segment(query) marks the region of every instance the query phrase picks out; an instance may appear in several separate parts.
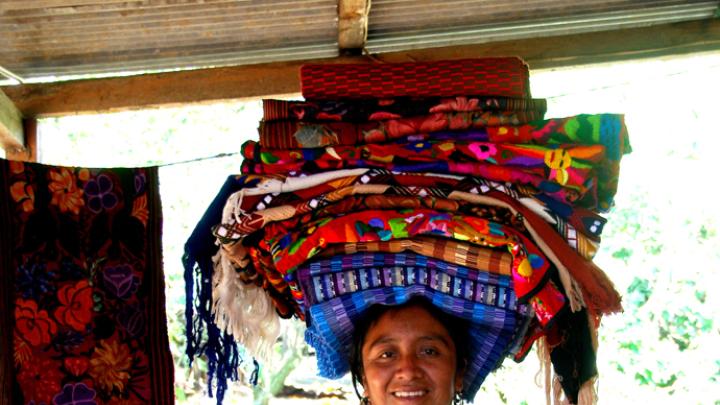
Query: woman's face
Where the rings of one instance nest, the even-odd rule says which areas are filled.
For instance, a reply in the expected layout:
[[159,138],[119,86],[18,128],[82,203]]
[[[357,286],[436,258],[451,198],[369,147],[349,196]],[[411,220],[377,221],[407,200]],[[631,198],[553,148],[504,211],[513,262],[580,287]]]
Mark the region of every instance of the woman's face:
[[362,384],[372,405],[398,404],[411,405],[427,404],[438,405],[450,404],[455,392],[461,390],[462,378],[460,374],[456,375],[456,353],[454,344],[446,328],[421,306],[411,306],[386,311],[368,331],[361,349],[363,370]]

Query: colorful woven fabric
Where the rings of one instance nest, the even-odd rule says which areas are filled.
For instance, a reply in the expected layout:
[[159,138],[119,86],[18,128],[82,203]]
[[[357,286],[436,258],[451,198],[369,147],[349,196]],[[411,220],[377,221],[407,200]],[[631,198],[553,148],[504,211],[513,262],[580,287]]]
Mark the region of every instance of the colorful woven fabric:
[[604,146],[606,150],[606,155],[604,163],[598,173],[598,182],[597,209],[602,212],[607,212],[612,206],[614,196],[616,192],[619,175],[619,163],[623,155],[632,152],[623,116],[611,114],[588,115],[584,114],[572,117],[539,121],[517,127],[513,126],[504,126],[488,128],[488,136],[498,142],[504,142],[502,138],[516,140],[532,140],[539,143],[556,143],[599,144]]
[[497,271],[488,271],[468,268],[413,253],[390,254],[382,253],[360,253],[348,256],[336,256],[310,262],[298,268],[295,274],[306,299],[305,304],[309,306],[343,295],[374,288],[399,287],[414,285],[422,285],[444,294],[511,310],[517,309],[517,303],[509,276],[500,276]]
[[447,212],[461,212],[504,224],[512,224],[522,229],[522,223],[506,210],[469,204],[461,200],[454,200],[443,198],[441,189],[436,195],[431,188],[421,190],[418,194],[412,193],[412,189],[400,186],[376,185],[360,185],[343,188],[316,198],[293,205],[285,205],[254,212],[239,218],[234,218],[234,222],[218,225],[213,231],[222,243],[237,241],[273,222],[285,221],[308,214],[303,219],[314,219],[371,209],[416,208],[429,208]]
[[509,125],[489,126],[482,116],[472,113],[446,113],[442,112],[422,117],[393,119],[376,123],[354,124],[340,122],[310,123],[281,121],[273,132],[261,132],[259,143],[265,148],[291,149],[340,145],[353,145],[384,142],[407,139],[408,135],[422,140],[445,139],[458,139],[477,140],[498,143],[550,145],[559,144],[604,145],[610,162],[617,162],[625,154],[631,151],[623,114],[583,114],[575,116],[534,121],[523,125]]
[[413,297],[424,297],[444,312],[467,321],[470,341],[467,347],[469,363],[464,374],[463,389],[463,398],[472,400],[486,376],[500,365],[520,333],[527,317],[522,306],[516,311],[509,310],[453,297],[421,285],[414,285],[407,287],[395,287],[372,289],[341,296],[310,307],[308,327],[306,331],[306,341],[315,348],[320,375],[330,378],[340,378],[349,371],[348,355],[355,324],[364,311],[374,304],[389,305],[398,305],[406,302]]
[[[3,235],[0,274],[4,282],[0,288],[0,313],[15,317],[3,326],[3,352],[11,352],[14,359],[14,370],[7,371],[7,362],[1,380],[2,403],[25,404],[92,404],[139,403],[174,404],[173,364],[169,348],[165,313],[161,247],[161,215],[156,168],[136,169],[90,169],[48,166],[4,161],[0,162],[0,201]],[[17,391],[12,391],[7,375],[14,375]]]
[[354,255],[358,253],[374,253],[397,254],[410,252],[457,265],[500,275],[507,276],[511,275],[512,259],[510,253],[497,249],[479,246],[466,242],[443,238],[424,236],[419,236],[413,238],[366,242],[352,242],[330,245],[317,254],[316,258],[325,259],[341,255]]
[[[530,241],[513,229],[475,217],[449,214],[425,209],[410,210],[378,210],[353,213],[337,218],[327,218],[307,224],[301,231],[289,233],[279,223],[269,225],[265,230],[265,236],[257,248],[251,247],[251,258],[256,259],[261,250],[272,252],[273,269],[283,275],[291,273],[295,268],[316,255],[329,244],[406,238],[419,235],[431,235],[469,241],[476,244],[507,249],[513,256],[513,278],[515,291],[521,301],[528,300],[543,323],[548,323],[554,313],[562,307],[564,299],[553,292],[554,287],[547,282],[550,264],[539,249]],[[257,266],[267,266],[267,263],[257,263]]]
[[[221,243],[233,243],[262,228],[272,222],[286,221],[292,219],[302,222],[329,216],[370,209],[411,208],[429,208],[447,212],[459,212],[479,217],[501,224],[510,225],[521,232],[525,232],[524,223],[519,217],[504,208],[498,208],[494,199],[477,200],[475,194],[436,188],[377,185],[357,185],[343,188],[306,201],[273,207],[232,218],[232,222],[222,223],[213,228],[213,232]],[[567,243],[587,259],[593,258],[595,251],[595,246],[591,240],[560,218],[555,218],[554,223],[555,230],[566,239]],[[537,216],[535,212],[522,209],[526,216]]]
[[[619,296],[607,294],[613,291],[612,285],[596,267],[584,257],[573,251],[563,238],[544,220],[515,200],[497,192],[492,192],[487,196],[480,196],[455,190],[449,196],[461,201],[512,210],[512,215],[505,214],[501,217],[509,221],[505,226],[509,225],[517,231],[524,232],[526,226],[535,241],[541,248],[564,273],[571,272],[581,283],[587,292],[587,301],[593,304],[593,309],[598,313],[609,313],[617,311],[619,307]],[[359,205],[333,205],[317,209],[306,215],[267,226],[262,238],[272,243],[274,234],[288,236],[304,228],[306,224],[317,223],[341,215],[375,209],[387,209],[400,207],[405,210],[415,210],[432,206],[433,210],[460,214],[467,213],[477,220],[484,217],[471,209],[465,213],[465,208],[475,206],[453,206],[451,201],[447,201],[447,207],[435,202],[444,201],[433,198],[401,197],[396,201],[388,196],[371,195],[357,200]],[[265,274],[272,274],[276,269],[266,259],[263,266]],[[510,219],[516,216],[523,218],[524,223],[518,224]],[[269,252],[273,249],[261,242],[259,246]],[[280,285],[284,285],[282,277],[278,274],[275,278]],[[255,251],[257,255],[261,255],[261,251]],[[484,207],[482,212],[489,212]],[[501,225],[496,220],[495,225]]]
[[[381,157],[365,159],[360,157],[354,158],[332,158],[332,152],[328,152],[327,159],[315,159],[309,158],[299,162],[275,164],[255,163],[248,160],[243,161],[241,172],[267,175],[289,173],[297,176],[329,170],[348,168],[378,168],[400,172],[431,172],[444,174],[473,175],[497,182],[510,182],[533,187],[546,196],[561,202],[574,203],[583,198],[585,207],[596,207],[596,190],[597,184],[592,165],[575,160],[576,167],[526,167],[506,166],[483,162],[463,162],[439,160],[433,161],[413,161],[390,155],[383,161]],[[563,160],[569,163],[570,159]]]
[[[285,120],[292,119],[300,121],[328,121],[359,122],[394,119],[405,117],[421,116],[441,112],[510,111],[532,111],[538,113],[541,117],[546,112],[547,104],[545,99],[508,98],[498,97],[467,96],[443,98],[438,97],[420,98],[403,97],[384,99],[336,100],[292,101],[268,99],[263,99],[263,121]],[[274,148],[286,147],[277,145],[265,145]]]
[[434,113],[429,115],[403,118],[394,118],[381,121],[373,121],[361,123],[342,122],[302,121],[288,120],[261,122],[259,130],[260,142],[263,146],[278,145],[282,148],[312,148],[330,145],[352,145],[360,143],[381,143],[399,139],[410,135],[449,131],[461,131],[471,129],[480,129],[492,126],[525,124],[542,118],[544,114],[533,111],[480,111],[476,112],[460,112]]
[[[583,195],[594,182],[594,167],[604,160],[604,147],[599,145],[562,147],[557,145],[552,146],[500,144],[471,141],[444,141],[432,142],[424,141],[407,144],[374,144],[358,146],[339,146],[290,150],[262,148],[252,140],[243,145],[242,151],[245,159],[242,167],[250,173],[264,174],[301,172],[312,173],[319,170],[358,167],[380,167],[388,169],[429,165],[440,168],[444,172],[467,174],[476,174],[468,167],[486,171],[490,180],[501,181],[520,181],[540,187],[543,182],[555,183],[555,188],[562,187],[572,188]],[[539,176],[544,180],[532,181],[524,178],[520,173],[527,173],[528,177]],[[506,169],[506,174],[490,165],[499,166]],[[251,165],[250,161],[257,162],[256,166]],[[510,172],[518,172],[515,176]]]
[[530,187],[519,187],[515,185],[490,181],[479,177],[430,173],[416,173],[392,172],[382,169],[355,169],[351,174],[349,170],[332,171],[303,177],[291,177],[248,175],[243,176],[243,180],[249,187],[242,189],[239,203],[235,208],[236,212],[253,220],[255,211],[259,211],[274,207],[305,202],[315,204],[313,200],[320,200],[323,195],[338,192],[346,187],[364,184],[382,184],[394,187],[408,187],[400,194],[415,195],[432,195],[445,198],[453,191],[464,191],[477,194],[484,194],[490,191],[499,191],[523,203],[551,223],[559,224],[558,229],[564,228],[563,235],[568,234],[568,241],[575,238],[571,236],[577,231],[598,242],[606,220],[592,211],[557,201],[546,197]]
[[374,64],[310,64],[302,66],[300,70],[302,96],[308,100],[328,100],[344,98],[356,99],[369,98],[418,97],[449,97],[467,95],[496,96],[524,98],[529,96],[529,77],[527,65],[520,58],[486,58],[448,61]]

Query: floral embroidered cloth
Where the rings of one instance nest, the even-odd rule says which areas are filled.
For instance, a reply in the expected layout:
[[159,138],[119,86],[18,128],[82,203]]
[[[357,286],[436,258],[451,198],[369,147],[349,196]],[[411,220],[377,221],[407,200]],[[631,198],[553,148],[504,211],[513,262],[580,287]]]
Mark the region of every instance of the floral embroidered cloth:
[[283,148],[296,147],[308,148],[339,144],[344,145],[352,145],[358,143],[380,143],[403,138],[412,135],[431,133],[443,131],[456,131],[485,128],[492,126],[525,124],[543,118],[543,113],[532,111],[491,111],[432,113],[428,115],[404,118],[393,118],[386,116],[386,120],[360,123],[343,122],[303,121],[288,120],[261,122],[259,130],[260,134],[260,143],[265,146],[279,145]]
[[[161,251],[161,212],[156,168],[134,169],[92,169],[48,166],[2,160],[0,164],[0,215],[3,228],[0,275],[5,282],[0,287],[0,313],[6,318],[2,328],[3,349],[12,348],[11,354],[4,355],[1,385],[3,403],[68,405],[73,404],[174,404],[173,365],[167,336]],[[12,379],[17,389],[11,389]]]
[[[446,98],[437,97],[423,98],[401,97],[382,99],[371,98],[351,101],[343,100],[292,101],[268,99],[263,99],[263,121],[269,121],[293,119],[300,121],[328,121],[359,122],[394,119],[405,117],[420,116],[441,112],[507,111],[535,111],[541,116],[546,112],[547,104],[545,99],[536,99],[472,96],[458,96]],[[272,148],[297,147],[289,145],[264,145]]]

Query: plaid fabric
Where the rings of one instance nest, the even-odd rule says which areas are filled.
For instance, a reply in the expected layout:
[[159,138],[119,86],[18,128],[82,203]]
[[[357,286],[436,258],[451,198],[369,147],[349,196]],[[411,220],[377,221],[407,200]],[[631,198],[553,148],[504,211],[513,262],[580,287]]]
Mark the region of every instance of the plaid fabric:
[[[292,119],[302,121],[328,121],[361,122],[427,115],[431,113],[442,112],[506,111],[531,111],[536,113],[541,117],[545,114],[547,107],[546,99],[507,98],[503,97],[461,96],[448,98],[435,97],[421,98],[402,97],[387,99],[363,99],[351,101],[345,100],[292,101],[269,99],[263,99],[263,121],[285,120]],[[271,147],[285,147],[275,146],[265,145]]]
[[453,297],[421,285],[414,285],[406,287],[389,287],[360,291],[347,295],[343,295],[309,307],[308,325],[305,337],[307,342],[316,349],[317,362],[320,375],[329,378],[340,378],[349,371],[348,355],[355,324],[363,312],[373,305],[398,305],[406,302],[416,296],[426,298],[445,313],[467,321],[470,341],[467,347],[470,362],[464,375],[463,394],[465,399],[472,400],[486,376],[500,365],[512,346],[527,318],[523,307],[517,312]]
[[6,323],[1,334],[6,344],[12,334],[13,342],[2,350],[15,360],[13,370],[3,369],[0,391],[6,400],[12,389],[7,384],[14,380],[17,388],[8,404],[71,403],[112,404],[127,401],[137,403],[174,404],[173,365],[167,336],[161,249],[161,212],[156,168],[134,169],[92,169],[59,167],[4,161],[0,162],[0,198],[3,208],[3,227],[0,275],[3,280],[13,280],[0,285],[0,308],[3,315],[14,314],[12,328]]
[[302,66],[300,71],[302,96],[308,100],[324,100],[344,98],[360,99],[364,98],[421,97],[450,97],[469,94],[524,98],[529,97],[529,77],[527,65],[519,58],[486,58],[448,61],[399,63],[367,64],[310,64]]

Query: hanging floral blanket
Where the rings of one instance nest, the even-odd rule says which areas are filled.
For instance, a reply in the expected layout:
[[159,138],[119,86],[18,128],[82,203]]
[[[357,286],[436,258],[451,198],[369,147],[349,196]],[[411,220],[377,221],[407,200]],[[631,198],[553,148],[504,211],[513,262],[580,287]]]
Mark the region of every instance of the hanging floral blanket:
[[48,166],[1,160],[0,165],[0,277],[0,313],[3,318],[0,333],[3,350],[0,354],[0,402],[10,404],[84,404],[170,404],[174,403],[173,364],[167,336],[161,250],[161,212],[156,168],[130,169],[92,169]]

